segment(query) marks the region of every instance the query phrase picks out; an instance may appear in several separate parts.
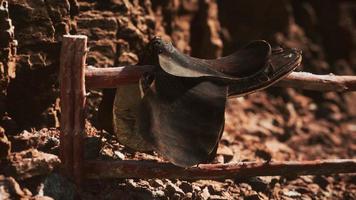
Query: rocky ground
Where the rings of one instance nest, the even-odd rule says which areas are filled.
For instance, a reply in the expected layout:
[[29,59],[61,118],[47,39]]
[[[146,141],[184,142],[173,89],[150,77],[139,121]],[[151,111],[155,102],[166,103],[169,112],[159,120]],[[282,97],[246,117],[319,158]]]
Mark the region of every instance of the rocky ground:
[[[176,47],[188,54],[203,58],[213,58],[228,54],[252,39],[267,39],[271,44],[303,49],[303,64],[299,70],[322,74],[328,73],[354,75],[356,70],[356,3],[352,1],[316,0],[295,1],[291,0],[242,1],[216,0],[171,0],[167,1],[149,0],[20,0],[0,1],[0,199],[71,199],[80,197],[84,199],[293,199],[356,199],[356,175],[285,177],[259,177],[247,179],[239,178],[221,181],[192,181],[156,179],[148,180],[115,180],[87,181],[82,190],[78,190],[73,184],[58,173],[59,118],[60,114],[58,80],[59,54],[62,34],[84,34],[88,36],[90,49],[87,62],[98,67],[111,67],[142,62],[145,45],[156,34],[167,40],[172,40]],[[307,160],[327,158],[356,158],[356,93],[341,94],[332,92],[326,93],[310,92],[293,89],[270,88],[266,91],[257,93],[241,98],[228,100],[225,131],[219,147],[217,161],[226,163],[247,160]],[[99,91],[88,91],[88,122],[87,131],[92,138],[88,140],[86,156],[91,159],[161,159],[156,155],[145,154],[131,151],[120,145],[111,133],[111,108],[114,90]]]

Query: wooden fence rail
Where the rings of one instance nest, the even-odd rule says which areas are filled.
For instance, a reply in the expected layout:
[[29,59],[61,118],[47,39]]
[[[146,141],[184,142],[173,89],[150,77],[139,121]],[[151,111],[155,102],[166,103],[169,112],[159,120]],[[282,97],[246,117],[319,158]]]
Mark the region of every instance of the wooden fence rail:
[[[166,178],[201,179],[232,178],[238,176],[270,176],[294,174],[297,175],[308,175],[342,173],[356,173],[356,159],[348,160],[299,161],[259,163],[253,162],[246,162],[226,164],[205,164],[186,169],[177,167],[168,163],[157,163],[145,161],[102,161],[94,160],[84,161],[83,154],[85,131],[84,127],[85,117],[84,113],[86,96],[85,94],[86,88],[115,88],[120,85],[137,82],[143,73],[148,72],[153,70],[154,66],[147,65],[143,66],[131,66],[112,68],[98,68],[86,66],[87,37],[79,35],[65,35],[63,40],[60,59],[61,119],[60,155],[65,175],[69,177],[74,177],[75,181],[79,186],[84,178]],[[293,87],[297,88],[321,91],[336,91],[341,92],[352,91],[356,91],[356,76],[319,75],[297,72],[293,72],[287,77],[275,85],[282,87]]]

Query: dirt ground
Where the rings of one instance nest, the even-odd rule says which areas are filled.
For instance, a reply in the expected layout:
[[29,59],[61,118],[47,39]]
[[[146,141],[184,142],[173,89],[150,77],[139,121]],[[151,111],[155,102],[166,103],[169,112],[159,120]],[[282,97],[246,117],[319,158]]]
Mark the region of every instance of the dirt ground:
[[[356,5],[355,1],[313,0],[294,1],[290,0],[243,1],[215,0],[171,0],[167,1],[147,0],[67,0],[63,1],[49,0],[44,1],[32,0],[0,0],[0,194],[1,199],[199,199],[356,199],[356,174],[324,176],[238,178],[219,181],[204,180],[194,181],[155,179],[146,180],[126,179],[87,181],[81,191],[58,172],[59,161],[58,156],[60,116],[58,77],[60,44],[64,33],[88,35],[90,51],[86,63],[100,67],[111,67],[142,62],[143,50],[151,37],[158,35],[173,42],[175,46],[185,53],[202,58],[214,58],[228,54],[254,39],[264,39],[275,45],[303,49],[303,63],[299,70],[321,74],[356,75]],[[272,87],[264,91],[227,101],[225,129],[215,162],[224,163],[244,161],[262,161],[271,159],[276,161],[345,158],[356,158],[356,93],[347,93],[303,91],[297,89]],[[158,154],[146,154],[132,151],[119,144],[111,132],[111,109],[114,90],[96,91],[88,91],[87,114],[87,132],[90,137],[86,142],[86,158],[109,160],[138,159],[161,160]]]

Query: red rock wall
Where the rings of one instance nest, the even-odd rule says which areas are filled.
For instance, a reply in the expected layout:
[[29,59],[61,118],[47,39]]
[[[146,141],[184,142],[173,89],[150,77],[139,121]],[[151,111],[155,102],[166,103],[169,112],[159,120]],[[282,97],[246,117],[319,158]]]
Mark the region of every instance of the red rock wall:
[[[8,0],[8,10],[3,6],[0,10],[4,14],[0,15],[1,60],[2,94],[0,101],[0,113],[8,112],[8,116],[2,121],[2,125],[8,127],[10,117],[12,126],[22,128],[48,126],[58,126],[59,109],[58,104],[58,71],[61,36],[68,33],[89,35],[90,51],[87,62],[98,67],[107,67],[138,63],[142,58],[142,52],[149,39],[156,35],[172,40],[179,49],[198,57],[213,58],[232,52],[242,45],[253,39],[265,39],[276,45],[301,48],[304,52],[304,70],[319,73],[353,74],[356,67],[355,22],[356,4],[352,1],[317,0],[290,1],[286,0],[249,1],[227,0],[173,0],[167,1],[149,0],[35,0]],[[353,109],[345,109],[345,112],[356,114],[355,107],[349,103],[354,96],[350,94],[342,97],[341,101]],[[322,94],[311,94],[313,98],[325,98]],[[110,102],[110,92],[104,92],[108,102]],[[100,93],[92,93],[92,98],[100,96]],[[11,74],[16,68],[16,78]],[[15,29],[9,28],[11,21]],[[90,104],[94,106],[98,104],[94,101]]]

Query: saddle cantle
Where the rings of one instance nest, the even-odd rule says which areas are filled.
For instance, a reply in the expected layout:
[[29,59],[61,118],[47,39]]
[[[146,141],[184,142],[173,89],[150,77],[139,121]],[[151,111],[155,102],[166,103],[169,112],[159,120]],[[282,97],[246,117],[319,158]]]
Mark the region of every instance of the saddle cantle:
[[272,49],[270,45],[265,41],[261,40],[253,41],[238,51],[225,57],[209,60],[196,58],[188,56],[178,51],[171,43],[167,43],[156,37],[152,42],[152,44],[157,52],[160,67],[169,74],[181,77],[200,78],[212,80],[218,80],[229,84],[229,96],[241,96],[264,89],[281,79],[287,75],[300,65],[302,56],[300,50],[294,49],[284,49],[280,48]]
[[298,67],[301,63],[302,59],[302,52],[297,49],[288,49],[276,48],[271,50],[272,52],[267,62],[267,66],[262,70],[256,76],[252,77],[247,77],[240,81],[236,83],[229,84],[229,97],[234,97],[243,96],[255,92],[262,90],[272,85],[285,77]]
[[[135,88],[136,102],[124,103],[127,92],[118,91],[122,100],[114,100],[120,109],[114,109],[114,115],[117,115],[115,130],[123,132],[117,134],[119,141],[132,148],[139,150],[148,150],[152,148],[175,165],[186,167],[209,161],[214,158],[224,127],[224,114],[226,101],[229,96],[240,96],[260,90],[269,86],[281,79],[297,67],[301,61],[301,52],[293,49],[272,49],[266,41],[256,41],[252,42],[240,50],[228,56],[217,59],[207,60],[190,57],[180,52],[170,44],[156,38],[151,42],[157,62],[157,69],[141,78],[140,85],[142,96]],[[129,110],[130,116],[120,114],[119,110]],[[131,130],[126,127],[125,123],[130,123]]]
[[265,67],[271,53],[271,46],[264,40],[252,42],[240,50],[228,56],[216,59],[212,59],[208,60],[191,57],[182,53],[175,48],[171,43],[167,43],[156,37],[152,43],[154,49],[158,52],[159,63],[160,67],[167,73],[178,77],[199,78],[203,78],[214,79],[226,82],[235,82],[255,74]]

